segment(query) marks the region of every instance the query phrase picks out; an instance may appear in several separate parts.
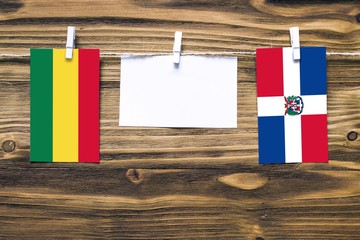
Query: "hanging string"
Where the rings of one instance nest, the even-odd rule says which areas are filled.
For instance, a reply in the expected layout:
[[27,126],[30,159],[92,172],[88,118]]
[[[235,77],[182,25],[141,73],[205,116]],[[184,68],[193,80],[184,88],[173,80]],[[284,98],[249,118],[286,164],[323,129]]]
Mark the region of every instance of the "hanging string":
[[[250,55],[254,55],[257,53],[254,51],[241,51],[237,52],[182,52],[181,55],[184,56],[190,56],[188,55],[197,56],[237,56]],[[142,56],[164,56],[171,55],[174,53],[170,52],[166,53],[156,52],[139,53],[123,52],[102,52],[101,51],[100,56],[105,57],[110,56],[121,57]],[[327,52],[326,55],[329,56],[360,56],[360,52]],[[0,57],[7,58],[25,58],[30,56],[30,54],[0,54]]]
[[[190,56],[188,55],[197,56],[229,56],[248,55],[255,55],[256,53],[255,51],[251,52],[250,51],[246,52],[247,51],[237,52],[187,52],[185,51],[180,53],[183,56]],[[123,52],[125,53],[109,52],[105,52],[100,54],[102,56],[150,56],[164,56],[173,55],[173,53],[172,52],[164,53],[155,52],[151,53],[130,53]]]

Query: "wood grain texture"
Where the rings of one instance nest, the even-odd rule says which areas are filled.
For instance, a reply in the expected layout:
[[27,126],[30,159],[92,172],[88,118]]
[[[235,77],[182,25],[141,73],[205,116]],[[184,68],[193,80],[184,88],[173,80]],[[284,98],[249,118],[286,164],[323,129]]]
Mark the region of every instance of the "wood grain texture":
[[[118,127],[118,117],[120,61],[118,57],[106,56],[101,58],[101,164],[29,164],[29,57],[0,57],[0,230],[0,239],[247,239],[360,239],[360,136],[353,141],[346,139],[349,132],[360,132],[360,56],[328,55],[328,92],[329,164],[257,165],[257,136],[255,62],[255,55],[238,55],[238,129],[209,129],[133,128]],[[289,26],[299,26],[301,30],[301,44],[310,46],[325,45],[328,53],[341,52],[360,53],[359,1],[237,0],[147,0],[71,0],[52,1],[40,0],[0,0],[0,54],[29,54],[29,48],[37,47],[64,48],[66,40],[66,25],[77,25],[77,47],[82,48],[100,48],[102,52],[172,52],[173,31],[183,31],[183,51],[209,52],[218,51],[253,51],[257,48],[289,46]]]

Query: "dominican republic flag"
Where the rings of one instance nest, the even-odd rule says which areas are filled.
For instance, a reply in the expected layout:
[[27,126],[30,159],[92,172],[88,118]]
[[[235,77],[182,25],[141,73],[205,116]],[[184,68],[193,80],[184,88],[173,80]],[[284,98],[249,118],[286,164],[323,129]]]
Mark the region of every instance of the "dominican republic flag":
[[259,154],[259,164],[318,162],[328,162],[327,114],[327,93],[326,60],[326,47],[300,47],[301,60],[293,60],[292,48],[288,48],[278,48],[256,49],[257,94],[258,120]]

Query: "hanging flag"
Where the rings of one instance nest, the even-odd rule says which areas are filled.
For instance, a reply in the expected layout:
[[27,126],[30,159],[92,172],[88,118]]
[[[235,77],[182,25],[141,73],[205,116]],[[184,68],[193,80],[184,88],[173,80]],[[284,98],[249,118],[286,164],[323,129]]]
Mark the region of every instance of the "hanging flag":
[[257,92],[258,122],[259,152],[259,164],[284,163],[319,162],[328,162],[327,114],[327,106],[326,47],[301,47],[301,60],[293,60],[292,48],[279,48],[257,49],[256,54]]
[[99,54],[99,49],[73,49],[73,59],[65,59],[65,49],[30,49],[30,162],[99,162],[99,69],[100,65]]

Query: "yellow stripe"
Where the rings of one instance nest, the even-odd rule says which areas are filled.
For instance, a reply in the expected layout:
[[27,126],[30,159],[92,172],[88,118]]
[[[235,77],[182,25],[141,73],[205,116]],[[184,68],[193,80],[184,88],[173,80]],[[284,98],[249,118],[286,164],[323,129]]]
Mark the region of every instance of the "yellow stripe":
[[54,49],[53,56],[53,162],[78,162],[78,50],[73,50],[73,59],[65,59],[65,49]]

